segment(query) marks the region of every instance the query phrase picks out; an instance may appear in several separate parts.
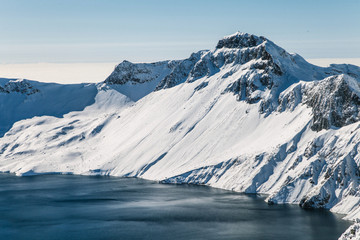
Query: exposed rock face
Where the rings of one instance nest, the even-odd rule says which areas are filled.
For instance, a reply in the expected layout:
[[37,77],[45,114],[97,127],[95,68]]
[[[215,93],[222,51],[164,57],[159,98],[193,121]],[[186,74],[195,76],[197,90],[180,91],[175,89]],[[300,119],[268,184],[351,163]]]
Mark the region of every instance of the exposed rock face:
[[121,85],[129,82],[133,84],[139,84],[147,82],[153,81],[165,74],[163,73],[170,72],[176,65],[178,61],[167,61],[151,63],[132,63],[128,61],[124,61],[117,65],[115,69],[111,74],[105,81],[105,83],[110,84],[119,84]]
[[332,76],[319,81],[295,84],[290,91],[283,94],[279,99],[279,105],[278,110],[283,111],[287,109],[294,109],[299,104],[304,104],[312,108],[313,116],[313,120],[311,124],[311,128],[314,132],[333,127],[339,128],[356,122],[360,120],[360,96],[360,89],[358,80],[347,75],[342,74]]
[[305,93],[306,97],[304,103],[313,108],[313,118],[312,129],[315,131],[319,131],[323,129],[328,129],[332,126],[339,128],[353,123],[359,121],[360,100],[359,96],[360,92],[359,82],[349,76],[343,75],[329,77],[319,82],[315,82],[308,87]]
[[0,93],[10,93],[15,92],[27,95],[35,94],[35,93],[39,92],[39,90],[35,88],[26,80],[21,79],[19,80],[12,80],[7,83],[2,87],[1,85],[0,88]]
[[[228,91],[233,93],[237,98],[237,100],[244,100],[249,103],[255,103],[264,98],[265,91],[269,90],[273,93],[270,94],[276,94],[276,85],[277,79],[281,77],[283,73],[280,67],[274,61],[271,55],[267,52],[266,48],[265,41],[264,44],[259,46],[255,46],[251,48],[242,49],[237,53],[239,58],[234,61],[235,64],[244,65],[246,64],[246,73],[240,76],[238,80],[229,85]],[[224,59],[225,63],[229,61],[228,59]],[[225,54],[225,58],[227,57]]]
[[216,46],[217,49],[224,48],[245,48],[254,47],[266,41],[267,40],[263,37],[258,37],[254,35],[246,33],[237,33],[232,35],[222,38],[224,39],[219,40],[218,44]]
[[179,84],[185,82],[189,77],[190,79],[190,73],[193,69],[196,64],[206,52],[207,51],[199,51],[199,52],[191,54],[190,58],[183,60],[179,61],[175,66],[171,73],[169,74],[161,80],[159,84],[156,88],[156,90],[164,89],[173,87]]

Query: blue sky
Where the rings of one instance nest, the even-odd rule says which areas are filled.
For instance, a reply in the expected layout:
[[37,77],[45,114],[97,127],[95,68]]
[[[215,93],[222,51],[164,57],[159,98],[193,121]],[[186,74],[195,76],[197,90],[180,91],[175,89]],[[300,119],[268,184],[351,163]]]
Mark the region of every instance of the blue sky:
[[189,56],[191,52],[203,49],[212,49],[220,38],[238,31],[247,32],[265,36],[290,52],[296,52],[306,58],[360,58],[360,0],[332,0],[303,1],[279,0],[259,0],[255,1],[227,0],[218,1],[208,0],[184,0],[180,1],[162,0],[133,0],[129,1],[109,0],[0,0],[0,63],[63,62],[117,62],[127,59],[133,61],[154,61],[164,59],[177,59]]

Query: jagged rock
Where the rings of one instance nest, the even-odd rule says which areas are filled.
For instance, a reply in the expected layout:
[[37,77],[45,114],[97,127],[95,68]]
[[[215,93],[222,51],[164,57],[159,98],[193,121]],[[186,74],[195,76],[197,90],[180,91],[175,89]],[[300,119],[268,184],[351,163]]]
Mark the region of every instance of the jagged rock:
[[178,63],[171,72],[171,73],[161,80],[155,90],[157,90],[174,87],[175,86],[186,81],[189,77],[190,73],[194,67],[195,65],[207,51],[199,51],[199,52],[191,54],[190,58],[180,61]]
[[325,208],[326,204],[330,202],[329,201],[331,196],[330,194],[325,194],[325,196],[318,196],[320,195],[313,196],[309,198],[305,198],[301,199],[300,203],[298,204],[303,208]]
[[296,84],[289,90],[281,95],[278,100],[279,104],[278,111],[284,111],[288,109],[292,110],[301,103],[311,107],[313,118],[311,125],[311,129],[314,131],[319,131],[324,129],[328,129],[332,127],[339,128],[359,121],[360,117],[360,89],[358,80],[344,74],[333,76],[317,81]]
[[254,35],[246,33],[244,33],[238,32],[234,34],[226,37],[220,40],[216,46],[217,49],[224,48],[244,48],[253,47],[258,45],[262,43],[267,40],[263,37],[258,37]]
[[105,83],[110,84],[118,84],[122,85],[128,83],[135,84],[139,84],[153,81],[169,72],[177,65],[177,61],[167,61],[151,63],[132,63],[128,61],[124,61],[117,65],[115,69],[111,74],[105,81]]
[[360,90],[359,83],[354,79],[345,75],[341,75],[337,76],[333,76],[312,84],[305,89],[305,98],[304,103],[313,108],[313,117],[312,130],[317,131],[324,129],[328,129],[332,126],[337,127],[342,127],[350,124],[359,121],[360,96],[359,98]]
[[12,80],[8,82],[2,87],[0,85],[0,92],[5,93],[10,93],[15,92],[27,95],[31,95],[39,92],[39,89],[34,88],[27,80],[19,79],[17,80]]

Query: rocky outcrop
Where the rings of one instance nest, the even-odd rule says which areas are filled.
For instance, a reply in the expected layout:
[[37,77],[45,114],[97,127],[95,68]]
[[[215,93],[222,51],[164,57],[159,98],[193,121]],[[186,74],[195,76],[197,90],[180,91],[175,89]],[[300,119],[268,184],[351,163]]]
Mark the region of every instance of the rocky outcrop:
[[191,77],[190,73],[201,58],[208,51],[201,51],[194,53],[187,59],[179,61],[171,72],[171,73],[162,79],[156,88],[156,90],[164,89],[173,87],[179,84],[184,82],[189,78]]
[[340,128],[356,122],[360,120],[360,84],[358,80],[345,74],[331,76],[320,81],[306,82],[296,84],[282,94],[278,100],[279,104],[278,111],[292,110],[293,109],[300,104],[304,104],[312,108],[313,119],[311,125],[311,129],[314,131],[318,131],[331,128]]
[[114,84],[118,84],[122,85],[126,83],[137,84],[154,81],[158,78],[163,76],[172,71],[172,69],[179,63],[176,61],[167,61],[151,63],[132,63],[128,61],[124,61],[117,65],[114,70],[108,78],[104,82],[111,85]]
[[318,82],[313,83],[308,86],[305,92],[305,96],[304,103],[313,108],[313,117],[312,130],[317,131],[324,129],[328,129],[333,126],[339,128],[350,124],[359,121],[360,115],[360,96],[359,98],[360,91],[359,82],[355,79],[349,76],[343,75],[333,76]]
[[259,37],[251,34],[238,32],[234,34],[233,35],[227,36],[220,40],[216,46],[217,49],[226,48],[247,48],[256,46],[266,41],[266,38],[262,37]]
[[11,80],[4,85],[5,86],[0,86],[0,93],[14,93],[14,92],[23,94],[27,95],[31,95],[40,92],[38,88],[33,87],[29,81],[21,79],[17,79],[19,80]]
[[[274,91],[277,86],[274,86],[280,76],[281,77],[283,75],[283,71],[274,61],[270,54],[266,50],[265,45],[261,45],[253,48],[244,49],[238,52],[238,58],[234,62],[235,64],[246,65],[245,69],[241,69],[245,72],[239,78],[228,86],[227,91],[232,93],[236,96],[238,101],[243,100],[249,103],[255,103],[264,98],[265,91],[269,90]],[[224,61],[229,61],[225,59],[226,54],[224,57]]]
[[355,223],[348,228],[341,236],[339,239],[340,240],[360,240],[360,219],[357,219]]

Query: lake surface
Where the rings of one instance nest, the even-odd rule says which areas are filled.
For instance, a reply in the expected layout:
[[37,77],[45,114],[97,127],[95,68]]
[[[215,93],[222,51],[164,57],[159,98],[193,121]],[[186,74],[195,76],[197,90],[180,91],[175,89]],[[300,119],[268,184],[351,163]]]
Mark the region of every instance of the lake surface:
[[270,206],[265,203],[263,198],[252,195],[247,195],[201,186],[175,185],[160,184],[143,180],[111,177],[96,177],[64,175],[54,175],[19,177],[7,174],[0,174],[0,239],[88,239],[226,239],[257,240],[305,240],[309,239],[320,240],[336,240],[351,223],[342,220],[339,216],[323,210],[304,210],[297,206],[282,205]]

